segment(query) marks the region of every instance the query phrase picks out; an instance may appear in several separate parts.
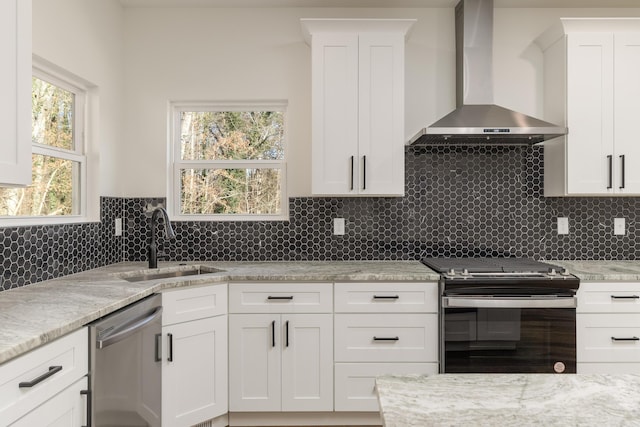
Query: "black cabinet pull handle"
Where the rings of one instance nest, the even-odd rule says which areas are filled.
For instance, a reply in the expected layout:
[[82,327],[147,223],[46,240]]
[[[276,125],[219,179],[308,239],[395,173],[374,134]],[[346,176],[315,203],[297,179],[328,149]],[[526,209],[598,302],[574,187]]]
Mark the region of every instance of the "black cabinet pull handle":
[[351,173],[350,184],[350,190],[353,191],[354,187],[354,156],[352,155],[350,159],[350,169]]
[[48,378],[61,371],[64,368],[61,366],[50,366],[48,371],[45,373],[30,381],[22,382],[19,383],[19,388],[27,388],[32,387],[43,381]]
[[366,155],[364,155],[363,158],[363,190],[366,190]]
[[640,299],[640,296],[636,295],[611,295],[611,299]]
[[292,296],[268,296],[267,299],[270,300],[293,300],[294,297]]
[[286,335],[285,333],[286,338],[286,342],[285,343],[286,347],[289,347],[289,321],[286,321],[285,324],[285,329]]
[[155,342],[154,357],[154,361],[156,362],[160,362],[161,360],[161,356],[160,352],[161,346],[162,334],[158,333],[160,334],[155,334]]
[[172,362],[173,362],[173,337],[172,333],[169,333],[167,334],[168,338],[169,352],[168,356],[167,361]]
[[376,299],[391,299],[395,300],[399,299],[399,296],[397,295],[390,295],[388,296],[384,295],[374,295],[373,298]]
[[612,155],[608,155],[607,157],[608,161],[608,184],[607,189],[611,189],[612,187]]
[[87,407],[87,412],[86,419],[87,423],[86,426],[80,426],[83,427],[92,427],[92,392],[89,390],[81,390],[80,393],[82,395],[86,395],[87,400],[86,409]]
[[626,188],[625,187],[625,155],[620,155],[619,157],[621,161],[621,184],[619,188],[622,189]]
[[626,337],[622,338],[614,337],[612,335],[611,340],[614,341],[640,341],[640,338],[638,337]]
[[373,339],[375,341],[399,341],[399,337],[378,337],[374,336]]
[[276,344],[275,339],[275,321],[274,319],[271,323],[272,341],[272,347],[275,347]]

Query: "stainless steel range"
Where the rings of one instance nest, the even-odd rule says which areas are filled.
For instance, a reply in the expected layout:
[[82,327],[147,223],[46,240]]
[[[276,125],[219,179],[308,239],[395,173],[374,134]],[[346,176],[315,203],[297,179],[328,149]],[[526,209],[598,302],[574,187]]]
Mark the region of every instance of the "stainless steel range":
[[440,371],[450,373],[500,372],[505,373],[576,373],[575,309],[577,304],[575,295],[579,285],[579,279],[562,267],[529,259],[515,258],[425,258],[421,262],[441,274],[440,287]]

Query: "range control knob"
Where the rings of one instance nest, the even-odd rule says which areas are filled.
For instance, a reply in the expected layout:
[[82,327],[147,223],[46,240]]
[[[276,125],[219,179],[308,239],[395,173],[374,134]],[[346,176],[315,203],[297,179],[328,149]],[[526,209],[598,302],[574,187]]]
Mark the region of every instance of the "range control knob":
[[556,271],[555,268],[549,268],[548,273],[549,276],[554,276],[556,275]]
[[563,268],[562,268],[560,272],[561,275],[566,276],[570,275],[569,271],[567,270],[569,269]]
[[469,274],[468,268],[467,270],[466,268],[462,270],[462,275],[464,276],[468,276]]
[[455,274],[455,270],[456,269],[452,268],[448,270],[447,274],[450,276],[455,276],[456,272]]

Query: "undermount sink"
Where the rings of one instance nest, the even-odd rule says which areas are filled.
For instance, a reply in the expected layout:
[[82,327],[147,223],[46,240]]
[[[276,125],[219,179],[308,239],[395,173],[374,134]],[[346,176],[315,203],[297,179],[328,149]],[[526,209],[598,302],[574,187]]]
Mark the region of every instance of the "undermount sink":
[[167,271],[147,271],[137,274],[124,276],[121,278],[130,282],[135,282],[152,280],[170,278],[175,278],[189,276],[208,274],[226,271],[220,269],[204,266],[194,266],[191,268]]

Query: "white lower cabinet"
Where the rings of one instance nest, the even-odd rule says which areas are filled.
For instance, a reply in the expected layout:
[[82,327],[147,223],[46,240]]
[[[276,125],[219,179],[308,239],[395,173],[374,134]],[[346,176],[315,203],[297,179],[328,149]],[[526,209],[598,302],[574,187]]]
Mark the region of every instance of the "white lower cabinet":
[[86,424],[88,406],[87,397],[84,393],[88,388],[87,380],[88,368],[88,332],[86,327],[55,340],[0,366],[0,426],[50,426],[79,427]]
[[347,412],[379,412],[375,385],[375,376],[394,374],[437,374],[439,370],[438,357],[438,306],[437,283],[372,282],[368,283],[335,283],[335,410]]
[[60,392],[50,399],[14,423],[10,424],[10,427],[83,427],[87,425],[86,417],[87,411],[87,395],[82,393],[88,389],[88,379],[85,377],[66,389]]
[[229,349],[231,356],[229,366],[229,408],[231,412],[310,411],[333,411],[333,320],[331,314],[231,314],[229,322]]
[[594,282],[582,282],[578,292],[578,303],[576,319],[577,367],[577,373],[640,373],[640,283],[632,283],[616,282],[612,283]]
[[231,285],[229,293],[229,384],[229,411],[234,412],[313,412],[333,411],[333,285],[329,283],[239,283]]
[[228,410],[227,387],[228,350],[227,343],[227,317],[226,313],[227,287],[226,283],[208,286],[163,292],[163,308],[162,395],[162,427],[183,426],[190,426],[209,421],[226,414]]

